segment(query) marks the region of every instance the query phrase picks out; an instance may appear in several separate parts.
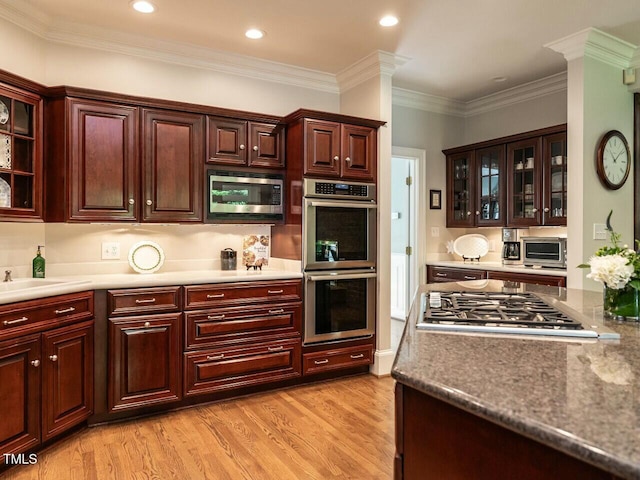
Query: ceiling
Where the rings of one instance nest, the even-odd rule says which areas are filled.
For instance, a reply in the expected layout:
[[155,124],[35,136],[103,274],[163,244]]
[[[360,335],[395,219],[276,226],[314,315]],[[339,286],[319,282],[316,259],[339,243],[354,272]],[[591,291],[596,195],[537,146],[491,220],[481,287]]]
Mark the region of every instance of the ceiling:
[[[378,49],[408,58],[393,76],[393,86],[466,102],[518,85],[564,71],[567,67],[564,58],[544,45],[589,27],[595,27],[635,45],[640,45],[640,5],[638,0],[546,0],[528,1],[506,0],[247,0],[153,0],[159,9],[149,16],[132,11],[128,0],[0,0],[3,4],[34,18],[48,29],[67,28],[71,25],[86,27],[85,32],[107,32],[115,38],[122,34],[143,36],[153,40],[209,49],[215,52],[228,52],[336,75]],[[377,20],[386,13],[394,13],[401,21],[396,27],[381,28]],[[248,40],[243,32],[250,27],[257,27],[267,32],[262,40]],[[507,77],[503,82],[494,82],[495,77]]]

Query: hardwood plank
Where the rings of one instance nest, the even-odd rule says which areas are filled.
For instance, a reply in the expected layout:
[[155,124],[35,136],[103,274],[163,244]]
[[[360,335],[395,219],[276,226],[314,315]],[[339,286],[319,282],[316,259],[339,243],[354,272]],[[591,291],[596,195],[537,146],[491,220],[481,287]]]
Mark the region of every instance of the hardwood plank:
[[37,464],[12,468],[3,474],[3,480],[48,479],[144,479],[157,478],[229,480],[245,479],[316,480],[335,478],[370,479],[391,479],[393,475],[394,441],[394,382],[390,377],[378,378],[372,375],[360,375],[209,404],[130,421],[93,427],[72,435],[39,452]]

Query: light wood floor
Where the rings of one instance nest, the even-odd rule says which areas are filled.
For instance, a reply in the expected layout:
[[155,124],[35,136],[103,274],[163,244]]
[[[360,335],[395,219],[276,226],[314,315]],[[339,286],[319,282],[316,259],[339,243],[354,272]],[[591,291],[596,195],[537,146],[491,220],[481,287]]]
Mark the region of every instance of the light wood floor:
[[318,384],[299,387],[196,407],[137,420],[85,429],[40,452],[37,464],[12,468],[0,477],[12,480],[35,479],[43,480],[128,479],[230,479],[283,479],[391,479],[394,453],[394,422],[393,381],[390,377],[378,378],[372,375],[362,375]]

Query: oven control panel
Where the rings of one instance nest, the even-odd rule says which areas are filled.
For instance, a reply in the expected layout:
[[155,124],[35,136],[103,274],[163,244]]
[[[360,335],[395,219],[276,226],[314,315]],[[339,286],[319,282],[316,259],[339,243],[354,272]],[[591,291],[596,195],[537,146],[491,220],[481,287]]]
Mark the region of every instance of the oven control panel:
[[375,201],[376,188],[375,184],[362,183],[342,182],[324,181],[312,179],[305,179],[305,196],[310,197],[320,197],[349,198],[355,200],[366,200]]

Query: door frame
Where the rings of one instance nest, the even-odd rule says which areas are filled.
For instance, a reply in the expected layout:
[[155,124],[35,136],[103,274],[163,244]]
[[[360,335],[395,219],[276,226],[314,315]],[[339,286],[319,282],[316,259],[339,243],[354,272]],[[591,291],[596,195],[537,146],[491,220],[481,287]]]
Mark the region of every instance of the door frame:
[[407,308],[406,312],[408,316],[408,310],[419,282],[421,266],[425,264],[426,240],[427,234],[418,235],[419,232],[426,232],[425,211],[427,198],[423,187],[426,183],[425,173],[426,151],[422,149],[392,146],[392,163],[394,158],[402,158],[410,160],[413,167],[413,180],[412,187],[409,192],[409,197],[411,214],[409,238],[413,251],[408,263]]

